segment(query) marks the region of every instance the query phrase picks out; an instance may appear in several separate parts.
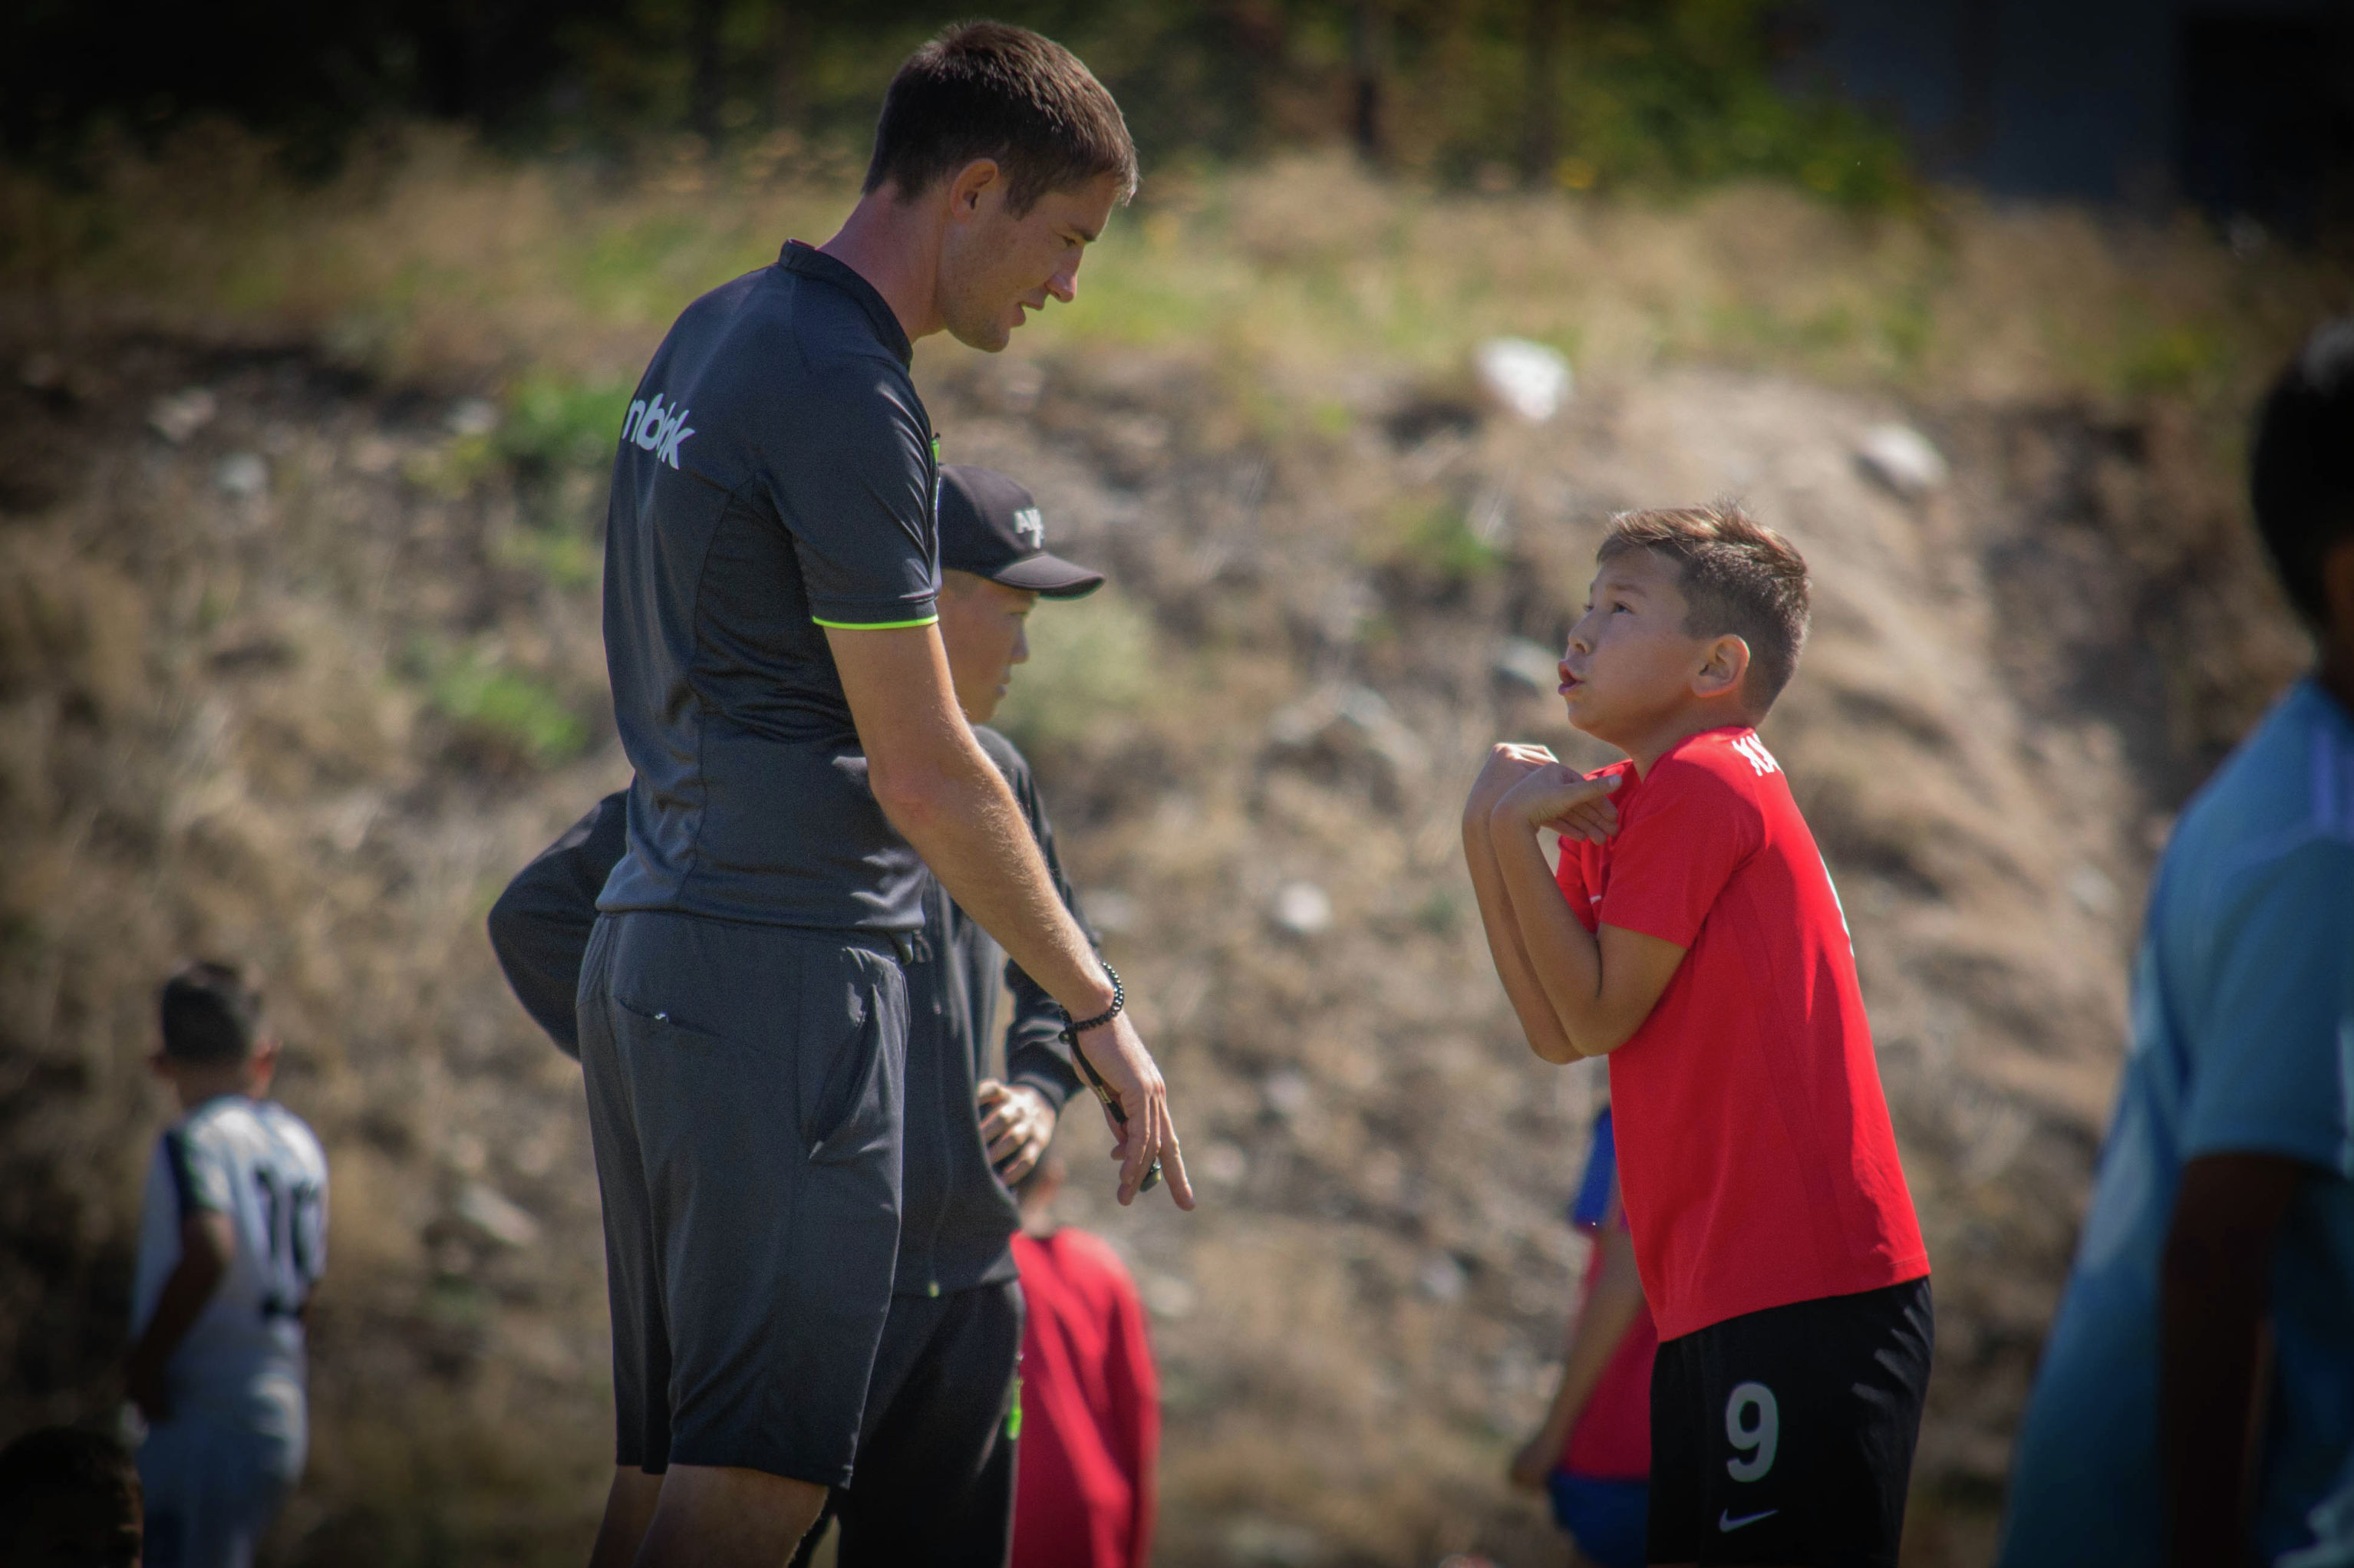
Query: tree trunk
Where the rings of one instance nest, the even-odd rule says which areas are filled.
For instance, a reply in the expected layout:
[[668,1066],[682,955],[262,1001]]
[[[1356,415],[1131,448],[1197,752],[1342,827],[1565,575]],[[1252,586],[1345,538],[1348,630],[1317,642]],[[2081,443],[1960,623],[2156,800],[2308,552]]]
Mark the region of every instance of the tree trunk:
[[1386,155],[1384,102],[1389,54],[1391,21],[1384,0],[1358,0],[1354,9],[1352,44],[1352,134],[1357,152],[1369,164],[1381,165]]
[[1520,161],[1523,183],[1532,187],[1549,184],[1559,157],[1559,47],[1565,0],[1527,0],[1524,64],[1526,72],[1524,112]]
[[769,15],[769,38],[772,63],[771,84],[771,122],[777,129],[796,128],[803,110],[804,60],[808,47],[807,20],[795,0],[772,0]]
[[721,40],[724,0],[695,0],[690,15],[689,46],[693,69],[689,121],[693,130],[715,150],[719,143],[724,82]]

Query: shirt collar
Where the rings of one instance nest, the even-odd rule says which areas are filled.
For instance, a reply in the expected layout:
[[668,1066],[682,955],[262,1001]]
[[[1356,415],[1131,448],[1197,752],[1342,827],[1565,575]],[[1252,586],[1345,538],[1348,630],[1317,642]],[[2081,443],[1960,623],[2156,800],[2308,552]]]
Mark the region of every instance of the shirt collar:
[[846,264],[800,240],[788,240],[779,255],[779,264],[790,272],[828,282],[850,294],[867,314],[883,345],[891,350],[905,368],[912,366],[912,345],[891,306],[866,279]]

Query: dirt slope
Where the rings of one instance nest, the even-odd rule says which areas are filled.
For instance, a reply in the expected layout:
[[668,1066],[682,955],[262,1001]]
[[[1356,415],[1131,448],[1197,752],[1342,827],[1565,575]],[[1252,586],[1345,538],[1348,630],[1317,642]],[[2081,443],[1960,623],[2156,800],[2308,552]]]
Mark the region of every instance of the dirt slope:
[[[2221,466],[2167,412],[1965,407],[1918,415],[1956,465],[1943,493],[1905,503],[1858,472],[1856,437],[1900,410],[1795,383],[1691,369],[1592,387],[1552,427],[1519,429],[1372,366],[1343,395],[1347,417],[1298,429],[1188,359],[944,362],[928,388],[949,459],[1004,467],[1037,490],[1058,547],[1113,570],[1116,592],[1043,610],[1013,715],[1176,1092],[1205,1193],[1197,1215],[1111,1206],[1085,1117],[1065,1140],[1085,1187],[1070,1215],[1111,1234],[1144,1280],[1167,1372],[1164,1563],[1416,1563],[1474,1544],[1516,1564],[1553,1560],[1541,1516],[1497,1484],[1504,1455],[1540,1406],[1581,1256],[1559,1218],[1601,1078],[1530,1058],[1489,975],[1454,842],[1461,787],[1488,739],[1511,734],[1577,749],[1552,701],[1510,673],[1511,637],[1556,642],[1612,509],[1736,493],[1806,549],[1818,575],[1816,641],[1766,732],[1816,825],[1853,924],[1887,1086],[1938,1274],[1939,1355],[1908,1558],[1983,1562],[2012,1425],[2064,1265],[2115,1067],[2127,948],[2166,815],[2293,666],[2296,646],[2246,546]],[[308,353],[111,340],[49,346],[0,397],[0,1349],[5,1426],[99,1410],[122,1331],[141,1159],[163,1107],[142,1073],[150,985],[183,952],[242,954],[266,971],[291,1056],[281,1095],[321,1128],[335,1169],[331,1280],[318,1306],[313,1470],[276,1547],[289,1563],[577,1561],[607,1462],[601,1257],[577,1076],[503,993],[478,922],[508,871],[625,772],[603,707],[590,522],[602,513],[594,467],[505,456],[456,387],[387,387],[333,372]],[[216,408],[175,445],[148,415],[191,387]]]

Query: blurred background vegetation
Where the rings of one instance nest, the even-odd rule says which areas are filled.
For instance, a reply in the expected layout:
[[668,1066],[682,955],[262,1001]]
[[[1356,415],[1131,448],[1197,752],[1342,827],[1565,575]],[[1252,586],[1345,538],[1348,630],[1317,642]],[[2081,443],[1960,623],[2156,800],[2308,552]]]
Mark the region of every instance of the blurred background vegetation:
[[[2255,391],[2308,328],[2354,295],[2327,215],[2352,124],[2282,62],[2354,81],[2348,34],[2277,18],[2342,0],[1008,0],[988,8],[1070,43],[1118,94],[1141,144],[1146,181],[1060,304],[993,357],[928,341],[917,368],[953,458],[1020,472],[1111,589],[1047,614],[1002,720],[1028,749],[1221,1189],[1201,1215],[1084,1208],[1153,1286],[1170,1416],[1166,1563],[1390,1568],[1473,1547],[1522,1563],[1554,1551],[1549,1528],[1497,1478],[1543,1400],[1577,1260],[1554,1213],[1581,1154],[1594,1085],[1532,1064],[1488,975],[1454,847],[1458,783],[1496,733],[1574,742],[1519,670],[1559,639],[1613,507],[1734,490],[1808,535],[1829,606],[1776,736],[1853,906],[1909,1172],[1941,1266],[1940,1363],[1905,1558],[1915,1568],[1986,1562],[2015,1421],[2109,1101],[2137,891],[2172,810],[2304,655],[2247,543],[2240,450]],[[847,211],[891,69],[952,14],[907,0],[385,0],[23,3],[0,56],[0,1432],[111,1408],[143,1159],[163,1109],[143,1070],[151,985],[182,953],[238,952],[267,971],[292,1052],[285,1089],[334,1152],[337,1266],[318,1320],[313,1467],[270,1561],[307,1565],[578,1562],[605,1475],[601,1254],[576,1075],[505,999],[478,923],[512,868],[628,772],[611,729],[597,609],[607,476],[629,388],[684,304]],[[2057,155],[2159,101],[2105,169],[2201,124],[2262,171],[2311,165],[2296,201],[2237,173],[2063,199],[1992,176],[2007,144]],[[1574,363],[1576,397],[1553,425],[1522,428],[1479,401],[1472,351],[1500,334],[1547,343]],[[1858,470],[1857,432],[1892,418],[1917,424],[1953,463],[1942,493],[1900,499]],[[1331,928],[1308,934],[1268,913],[1297,880],[1330,895]],[[484,1228],[488,1192],[541,1226]],[[1955,138],[1923,133],[1943,81]]]
[[[804,157],[860,160],[882,86],[897,59],[941,24],[938,7],[906,0],[368,0],[330,6],[257,0],[207,6],[40,0],[20,9],[0,79],[0,132],[10,154],[62,173],[122,140],[153,147],[194,120],[225,114],[278,137],[288,166],[313,175],[334,169],[370,126],[419,116],[475,124],[507,150],[631,157],[663,132],[692,133],[712,151],[763,144]],[[1667,186],[1744,175],[1785,175],[1850,203],[1900,201],[1909,189],[1900,142],[1854,109],[1828,97],[1777,90],[1776,68],[1792,50],[1780,7],[1749,0],[1011,0],[991,13],[1045,31],[1077,50],[1119,97],[1150,166],[1196,155],[1232,159],[1341,135],[1378,164],[1453,183]]]

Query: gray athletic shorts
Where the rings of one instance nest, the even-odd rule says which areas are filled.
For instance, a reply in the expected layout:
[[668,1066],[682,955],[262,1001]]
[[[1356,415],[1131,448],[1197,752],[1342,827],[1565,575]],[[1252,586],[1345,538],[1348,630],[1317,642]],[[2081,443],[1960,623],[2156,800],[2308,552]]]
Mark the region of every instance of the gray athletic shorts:
[[600,916],[591,934],[578,995],[581,1055],[604,1217],[612,1326],[618,1464],[660,1473],[672,1463],[743,1467],[836,1487],[849,1483],[875,1353],[889,1310],[897,1237],[907,996],[890,936],[732,923],[670,912]]

